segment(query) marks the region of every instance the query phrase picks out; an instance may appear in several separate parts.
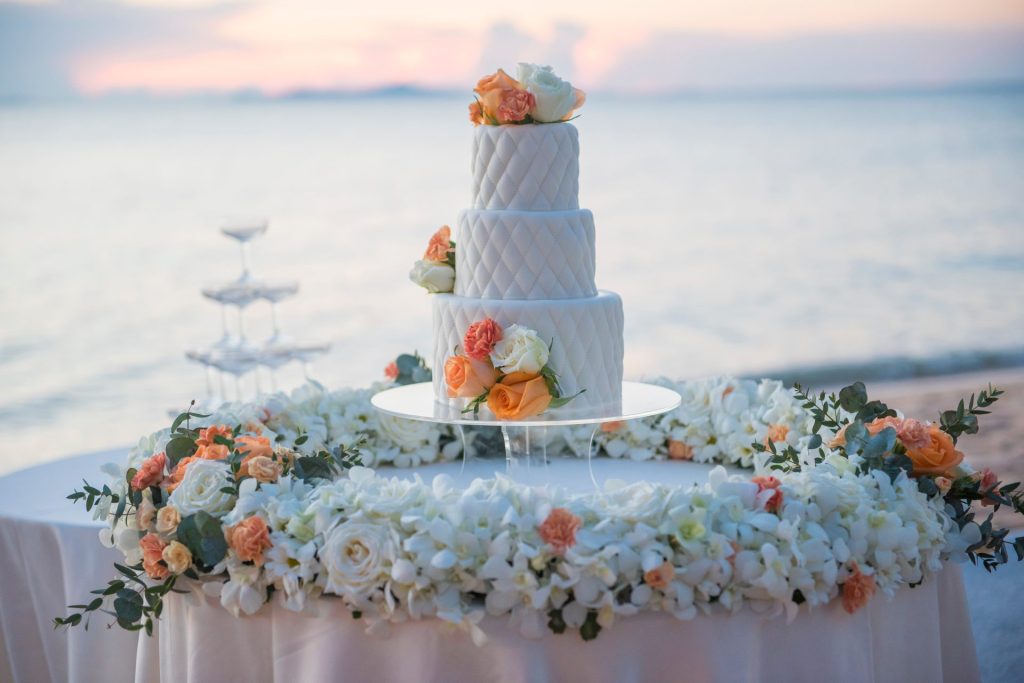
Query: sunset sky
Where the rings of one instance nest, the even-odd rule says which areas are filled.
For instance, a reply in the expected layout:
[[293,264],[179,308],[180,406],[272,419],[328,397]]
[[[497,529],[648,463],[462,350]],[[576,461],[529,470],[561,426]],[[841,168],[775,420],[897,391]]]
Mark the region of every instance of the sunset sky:
[[1024,2],[1017,0],[869,0],[824,3],[819,0],[705,0],[602,2],[591,0],[500,3],[406,0],[17,0],[0,0],[0,97],[57,96],[135,91],[163,94],[251,89],[274,95],[305,89],[362,89],[404,84],[433,88],[463,88],[484,71],[523,60],[550,63],[584,88],[630,92],[733,88],[877,87],[1024,80]]

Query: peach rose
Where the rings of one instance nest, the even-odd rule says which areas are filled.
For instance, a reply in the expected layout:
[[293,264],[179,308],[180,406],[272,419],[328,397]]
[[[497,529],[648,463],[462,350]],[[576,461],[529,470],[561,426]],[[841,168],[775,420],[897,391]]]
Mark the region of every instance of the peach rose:
[[500,382],[491,387],[486,404],[499,420],[512,420],[523,419],[543,413],[551,402],[552,398],[545,381],[540,375],[522,372],[515,372],[504,376]]
[[261,517],[254,515],[226,529],[225,534],[228,545],[243,562],[253,562],[257,565],[262,565],[264,560],[263,553],[272,546],[269,536],[269,529],[266,523]]
[[575,545],[576,541],[575,535],[577,530],[582,526],[582,519],[564,508],[555,508],[549,514],[544,521],[538,528],[542,540],[553,548],[556,554],[562,554],[569,548]]
[[694,452],[692,447],[688,444],[682,441],[671,439],[668,442],[668,457],[673,460],[692,460]]
[[218,436],[227,439],[232,439],[232,429],[226,425],[214,425],[199,431],[199,438],[195,441],[198,447],[195,456],[202,459],[212,459],[217,460],[226,459],[230,453],[227,445],[216,443],[214,439]]
[[149,577],[159,580],[166,578],[169,574],[168,568],[161,563],[163,559],[162,554],[166,544],[155,533],[149,532],[139,540],[139,545],[143,555],[143,566],[146,573]]
[[851,573],[842,586],[842,606],[847,613],[852,614],[866,605],[873,596],[876,590],[876,584],[873,575],[866,575],[861,572],[858,565],[854,561]]
[[176,574],[180,574],[186,571],[192,565],[192,555],[189,549],[183,544],[177,541],[172,541],[163,549],[162,558],[167,566],[167,570],[171,573]]
[[471,324],[464,335],[463,342],[464,351],[468,357],[481,361],[487,359],[494,347],[502,338],[502,328],[492,318],[487,318],[482,321]]
[[666,561],[659,566],[644,573],[644,582],[652,588],[662,590],[666,588],[674,577],[675,573],[673,565]]
[[180,459],[174,469],[164,481],[164,485],[169,493],[173,492],[181,482],[186,472],[188,465],[192,462],[197,459],[195,455]]
[[751,481],[757,485],[759,494],[767,490],[774,491],[765,504],[765,511],[777,513],[782,507],[784,500],[784,494],[781,488],[781,482],[773,476],[754,476]]
[[384,370],[384,374],[387,379],[394,380],[398,379],[399,373],[399,369],[396,362],[392,361],[386,366]]
[[476,398],[492,387],[496,381],[498,374],[491,364],[489,360],[475,360],[462,356],[452,356],[445,362],[444,373],[449,398]]
[[256,456],[251,458],[247,458],[248,462],[246,463],[248,475],[262,483],[271,483],[278,480],[282,473],[282,467],[280,463],[267,456]]
[[167,459],[165,453],[159,453],[143,461],[131,482],[131,487],[136,490],[143,490],[151,486],[157,485],[164,477],[164,470],[167,463]]
[[469,106],[469,118],[475,127],[485,122],[484,121],[483,110],[479,100],[474,100]]
[[156,531],[165,535],[173,534],[176,530],[181,520],[180,512],[172,505],[166,505],[157,512],[156,517]]
[[912,474],[916,476],[940,474],[945,475],[963,460],[964,454],[956,449],[951,437],[937,425],[931,424],[927,426],[928,442],[927,446],[916,448],[907,448],[907,455],[911,460],[913,467]]
[[586,93],[578,88],[574,88],[575,98],[575,102],[572,109],[566,117],[566,118],[570,118],[575,111],[579,109],[585,104],[586,98]]
[[625,422],[621,420],[611,421],[602,423],[600,427],[602,432],[608,434],[616,432],[621,429],[625,426]]
[[764,441],[764,445],[767,449],[770,443],[785,441],[789,432],[789,427],[782,424],[771,424],[769,426],[767,434]]
[[136,511],[136,520],[140,528],[148,530],[152,527],[155,518],[157,514],[157,510],[151,500],[147,498],[143,498]]
[[723,400],[736,390],[733,386],[728,386],[723,390],[722,394],[722,398]]
[[427,249],[423,257],[424,260],[438,262],[447,262],[449,254],[452,250],[450,235],[451,231],[450,226],[444,225],[436,231],[434,235],[430,238]]

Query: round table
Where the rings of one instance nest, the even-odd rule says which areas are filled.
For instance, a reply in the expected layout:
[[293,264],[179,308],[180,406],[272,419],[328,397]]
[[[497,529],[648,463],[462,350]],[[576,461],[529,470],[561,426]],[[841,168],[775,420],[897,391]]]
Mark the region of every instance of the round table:
[[[481,625],[489,637],[488,644],[477,648],[464,633],[450,631],[433,619],[392,625],[389,637],[369,636],[336,599],[321,600],[319,617],[294,614],[271,603],[255,616],[236,619],[213,601],[191,605],[178,595],[171,598],[152,638],[107,627],[97,618],[90,630],[54,631],[51,618],[65,612],[65,604],[87,601],[88,591],[106,584],[119,554],[100,545],[96,535],[101,525],[63,497],[86,479],[101,484],[100,464],[123,459],[124,451],[109,451],[56,462],[0,477],[0,681],[222,681],[491,681],[503,683],[543,681],[890,681],[977,681],[978,670],[960,569],[952,564],[919,587],[901,589],[892,601],[880,596],[855,615],[847,615],[836,602],[812,611],[804,609],[791,624],[745,610],[735,615],[714,614],[683,622],[662,613],[620,619],[589,644],[573,633],[530,640],[522,638],[506,618],[486,618]],[[710,466],[601,460],[597,479],[669,477],[678,484],[702,480]],[[463,471],[457,462],[394,472],[428,479],[443,470],[461,482],[501,467],[499,462],[470,462]],[[577,479],[572,470],[586,467],[584,462],[555,462],[548,474],[555,479]]]

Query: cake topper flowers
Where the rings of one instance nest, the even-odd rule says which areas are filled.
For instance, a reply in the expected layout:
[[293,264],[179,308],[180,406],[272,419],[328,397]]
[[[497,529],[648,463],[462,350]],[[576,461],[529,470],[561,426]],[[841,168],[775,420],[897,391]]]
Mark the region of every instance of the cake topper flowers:
[[474,90],[477,99],[469,105],[469,118],[474,125],[491,125],[551,123],[569,120],[572,116],[585,102],[585,93],[556,75],[550,66],[543,66],[527,63],[519,63],[516,80],[500,69],[494,74],[481,78]]
[[503,420],[517,420],[539,415],[549,408],[562,407],[581,393],[566,397],[562,395],[557,375],[549,364],[550,348],[533,329],[514,324],[504,329],[492,319],[487,318],[469,325],[463,340],[463,354],[456,352],[445,362],[444,373],[449,398],[470,399],[463,412],[478,413],[482,405],[486,405],[497,418]]
[[416,261],[409,275],[411,281],[424,288],[431,293],[447,293],[453,291],[455,278],[455,243],[451,239],[451,228],[445,224],[431,237],[426,250],[422,259]]

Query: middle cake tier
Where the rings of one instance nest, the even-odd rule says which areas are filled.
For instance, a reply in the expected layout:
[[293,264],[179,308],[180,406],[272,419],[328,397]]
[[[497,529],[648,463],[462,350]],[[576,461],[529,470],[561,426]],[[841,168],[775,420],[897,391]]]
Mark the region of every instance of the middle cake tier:
[[589,210],[539,211],[486,210],[470,209],[460,213],[455,237],[456,249],[456,277],[454,291],[459,296],[507,300],[511,299],[550,300],[592,297],[598,293],[595,283],[595,234],[593,216]]
[[448,358],[462,347],[464,335],[471,324],[490,317],[504,329],[516,324],[535,330],[545,342],[551,345],[549,365],[559,376],[562,391],[565,396],[585,391],[565,407],[556,409],[561,416],[593,416],[617,414],[621,407],[621,390],[623,374],[623,312],[621,300],[614,292],[601,291],[594,297],[557,300],[501,300],[469,298],[448,294],[433,296],[434,366],[434,391],[439,401],[447,402],[447,395],[443,369]]

